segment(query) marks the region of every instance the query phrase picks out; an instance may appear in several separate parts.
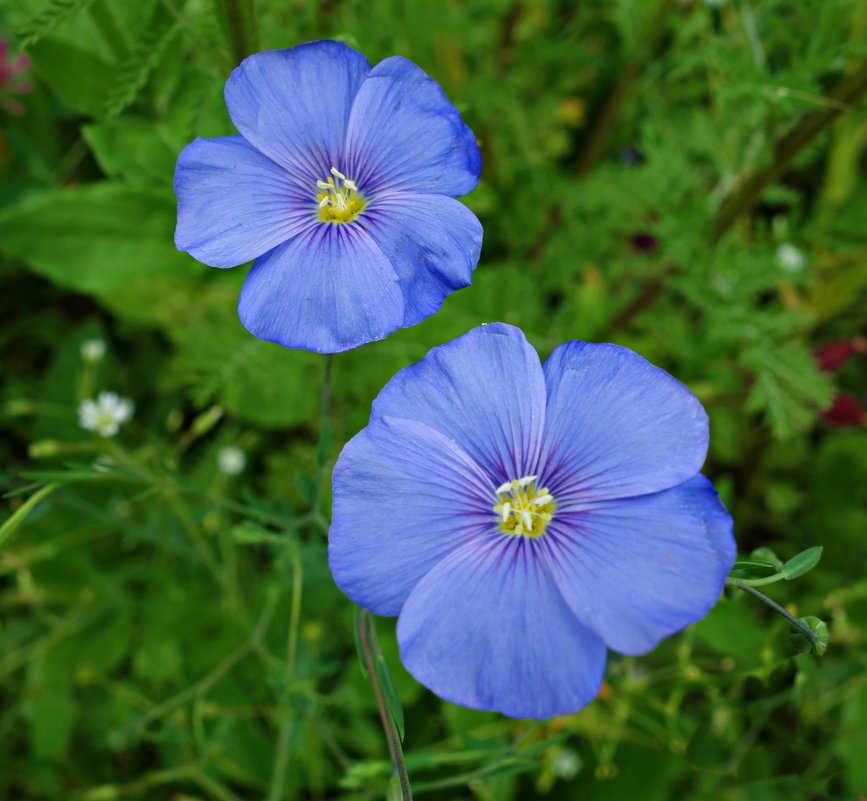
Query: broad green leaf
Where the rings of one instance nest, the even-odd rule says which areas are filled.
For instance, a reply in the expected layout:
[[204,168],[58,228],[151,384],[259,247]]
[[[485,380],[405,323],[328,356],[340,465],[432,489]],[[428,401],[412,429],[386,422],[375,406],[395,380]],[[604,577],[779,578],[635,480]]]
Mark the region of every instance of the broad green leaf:
[[859,682],[850,684],[845,688],[839,688],[844,695],[840,706],[842,714],[835,745],[835,749],[844,766],[844,772],[849,788],[850,797],[855,798],[863,794],[867,784],[867,728],[867,684]]
[[176,251],[173,245],[175,206],[171,194],[163,191],[132,189],[123,185],[106,182],[48,191],[0,213],[0,250],[7,256],[25,263],[36,272],[67,288],[94,295],[110,304],[117,303],[122,314],[121,297],[143,289],[156,278],[195,277],[195,263],[187,256]]
[[30,49],[37,77],[64,101],[77,111],[92,116],[99,116],[103,111],[107,96],[115,76],[113,67],[90,50],[55,39],[44,39]]
[[81,129],[82,135],[90,147],[102,170],[111,178],[122,178],[137,185],[146,187],[161,186],[170,187],[176,159],[177,152],[164,125],[142,118],[125,117],[120,119],[85,125]]
[[284,348],[276,344],[259,340],[243,328],[237,317],[234,285],[215,292],[207,305],[202,297],[197,307],[191,300],[190,314],[199,316],[169,327],[168,332],[177,347],[176,356],[170,364],[167,381],[185,387],[196,405],[202,408],[216,402],[236,417],[266,428],[284,427],[311,419],[318,407],[318,388],[311,386],[311,376],[321,372],[322,356],[304,351]]
[[803,551],[788,561],[782,566],[781,571],[785,579],[792,580],[806,573],[818,564],[821,558],[823,550],[822,546],[814,546]]
[[782,560],[768,547],[763,546],[752,551],[750,555],[750,559],[755,561],[769,563],[779,570],[783,564]]
[[733,566],[730,575],[735,578],[744,579],[759,579],[768,578],[775,575],[779,572],[775,566],[766,562],[749,560],[751,561],[737,561]]
[[17,26],[16,33],[21,40],[22,47],[31,47],[52,32],[54,28],[65,20],[84,10],[94,0],[49,0],[38,13],[30,18],[25,22]]
[[392,775],[389,780],[386,793],[386,801],[402,801],[403,795],[399,777],[396,775]]

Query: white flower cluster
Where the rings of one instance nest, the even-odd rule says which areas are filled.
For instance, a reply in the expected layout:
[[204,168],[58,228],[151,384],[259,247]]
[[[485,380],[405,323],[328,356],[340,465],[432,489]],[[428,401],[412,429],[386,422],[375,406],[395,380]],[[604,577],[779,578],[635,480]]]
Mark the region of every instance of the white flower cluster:
[[107,437],[114,436],[118,431],[120,426],[125,423],[132,417],[134,410],[134,405],[131,400],[123,398],[112,392],[101,392],[95,400],[91,399],[83,400],[78,409],[79,423],[84,429],[96,432],[102,436]]

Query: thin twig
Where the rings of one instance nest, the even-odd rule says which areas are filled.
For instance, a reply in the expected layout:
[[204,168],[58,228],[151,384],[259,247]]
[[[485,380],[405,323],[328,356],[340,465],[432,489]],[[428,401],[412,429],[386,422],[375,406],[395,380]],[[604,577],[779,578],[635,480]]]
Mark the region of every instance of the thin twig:
[[367,611],[362,609],[358,617],[359,634],[361,646],[376,699],[394,770],[397,774],[399,779],[403,801],[412,801],[412,793],[398,731],[390,712],[387,707],[378,679],[376,665],[376,655],[378,655],[378,646],[373,621]]
[[303,578],[302,567],[297,541],[292,548],[291,560],[292,568],[292,595],[290,613],[289,631],[287,639],[287,655],[286,668],[284,673],[281,703],[278,708],[284,717],[279,730],[275,760],[273,768],[267,801],[279,801],[282,796],[289,764],[290,749],[289,747],[294,721],[293,717],[287,711],[286,705],[289,695],[289,687],[294,677],[297,655],[297,644],[302,596],[302,584]]
[[759,599],[775,611],[784,617],[795,627],[804,634],[811,643],[817,642],[819,635],[811,629],[807,625],[787,611],[785,608],[752,586],[734,578],[726,578],[726,585],[736,587],[753,595]]

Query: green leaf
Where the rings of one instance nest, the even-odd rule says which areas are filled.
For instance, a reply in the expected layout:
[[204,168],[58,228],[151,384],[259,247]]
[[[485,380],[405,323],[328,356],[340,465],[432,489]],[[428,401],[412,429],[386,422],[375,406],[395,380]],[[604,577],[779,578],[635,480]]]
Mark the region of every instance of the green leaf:
[[200,302],[197,308],[192,298],[190,313],[199,312],[199,317],[169,325],[167,332],[177,346],[177,353],[170,366],[168,378],[186,388],[195,404],[201,408],[216,402],[238,418],[266,428],[282,427],[300,423],[312,417],[318,405],[317,392],[310,392],[309,376],[321,358],[316,354],[287,348],[257,339],[241,325],[236,312],[237,296],[232,277],[226,276],[233,283],[218,287],[209,303]]
[[16,32],[20,38],[22,47],[27,48],[35,44],[50,33],[61,22],[86,8],[94,0],[52,0],[38,14],[17,27]]
[[402,801],[403,795],[399,777],[396,775],[392,775],[389,780],[386,793],[386,801]]
[[733,566],[730,574],[733,578],[746,579],[762,579],[769,578],[775,575],[780,571],[773,565],[762,561],[737,561]]
[[[0,214],[0,252],[29,266],[32,270],[62,286],[96,296],[123,314],[128,314],[125,299],[142,295],[152,297],[149,290],[155,279],[176,280],[185,273],[190,274],[190,258],[176,251],[172,243],[176,207],[169,192],[129,188],[123,185],[106,182],[77,188],[46,191]],[[162,297],[163,306],[172,298]]]
[[855,798],[867,788],[867,759],[863,758],[867,750],[867,693],[867,683],[857,682],[838,689],[843,696],[840,706],[841,718],[835,748],[844,767],[844,771],[849,787],[850,797]]
[[34,493],[28,500],[21,504],[17,510],[0,526],[0,547],[25,520],[31,511],[46,497],[58,489],[63,485],[55,482],[43,487]]
[[146,119],[126,117],[97,124],[84,125],[81,130],[82,135],[92,151],[101,169],[111,178],[122,178],[139,186],[148,187],[159,185],[170,187],[177,154],[169,133],[162,124]]
[[742,358],[743,366],[755,373],[755,379],[746,403],[747,410],[764,414],[771,429],[777,439],[784,440],[808,428],[815,421],[818,411],[827,407],[831,402],[834,390],[830,377],[821,372],[808,347],[800,342],[794,341],[778,344],[766,337],[761,342],[745,352]]
[[783,566],[783,561],[776,555],[774,551],[767,547],[763,546],[754,550],[750,555],[751,560],[770,564],[779,570]]
[[149,25],[135,44],[131,52],[119,67],[114,83],[106,103],[106,114],[111,117],[119,115],[122,111],[134,102],[158,64],[163,53],[178,31],[178,23],[161,3],[155,7],[154,16]]
[[805,574],[818,564],[821,558],[823,550],[823,546],[814,546],[803,551],[789,560],[782,566],[781,571],[784,578],[788,580],[792,580]]
[[112,84],[115,76],[114,67],[88,49],[53,39],[42,40],[30,49],[37,78],[46,85],[62,100],[78,111],[91,116],[98,116],[102,114],[108,87]]
[[246,521],[234,527],[231,531],[234,541],[243,545],[268,545],[279,548],[285,548],[295,541],[286,535],[279,535],[267,530],[255,523],[250,521]]
[[397,694],[395,686],[386,662],[382,656],[378,655],[375,662],[375,667],[381,690],[390,714],[395,724],[399,736],[402,742],[404,736],[405,722],[403,709]]
[[70,648],[56,648],[46,653],[37,655],[28,666],[24,699],[21,705],[21,713],[28,726],[31,747],[38,758],[53,761],[63,761],[71,742],[75,721],[79,710],[73,695],[73,672],[69,668]]

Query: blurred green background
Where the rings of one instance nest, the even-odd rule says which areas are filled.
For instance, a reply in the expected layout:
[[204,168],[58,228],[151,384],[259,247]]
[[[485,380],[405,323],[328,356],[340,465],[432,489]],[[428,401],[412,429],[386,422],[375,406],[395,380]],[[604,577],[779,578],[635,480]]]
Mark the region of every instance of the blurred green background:
[[[333,585],[326,564],[328,474],[341,444],[365,424],[373,397],[396,370],[483,321],[520,325],[543,356],[566,339],[612,341],[631,347],[687,383],[706,405],[713,425],[707,472],[734,515],[741,553],[768,545],[784,560],[812,545],[825,547],[820,566],[798,581],[775,584],[767,592],[798,615],[815,614],[830,623],[831,645],[825,657],[795,654],[787,622],[744,593],[725,597],[708,618],[641,659],[612,657],[602,696],[577,715],[541,723],[472,712],[444,703],[414,683],[399,664],[391,620],[379,620],[379,637],[407,717],[405,747],[416,796],[433,799],[580,799],[588,801],[857,799],[867,793],[867,433],[865,427],[867,301],[867,3],[862,0],[452,0],[443,3],[402,0],[2,0],[0,9],[0,252],[0,487],[4,492],[0,554],[0,799],[218,799],[382,799],[391,770],[373,696],[355,656],[352,606]],[[484,249],[473,287],[452,295],[433,319],[335,359],[330,426],[319,420],[324,358],[257,341],[239,324],[234,307],[246,269],[215,271],[174,250],[172,177],[176,155],[191,138],[234,133],[221,99],[225,77],[249,52],[338,37],[377,61],[395,53],[411,58],[441,83],[477,136],[485,159],[481,184],[466,200],[485,225]],[[78,403],[106,389],[135,401],[135,418],[106,440],[78,426]],[[82,359],[83,342],[104,340],[104,358]]]

